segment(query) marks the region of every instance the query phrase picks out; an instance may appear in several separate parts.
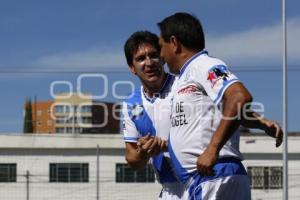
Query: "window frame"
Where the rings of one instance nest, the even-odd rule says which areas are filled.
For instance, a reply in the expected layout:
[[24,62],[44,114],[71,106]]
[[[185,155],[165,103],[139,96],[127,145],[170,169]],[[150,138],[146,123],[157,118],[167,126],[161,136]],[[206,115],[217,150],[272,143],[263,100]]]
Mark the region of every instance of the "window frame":
[[[49,182],[52,183],[88,183],[89,181],[89,163],[49,163]],[[74,172],[79,169],[79,177],[74,176]],[[61,175],[64,171],[66,174]],[[73,172],[73,177],[72,175]]]
[[116,163],[115,168],[115,174],[116,174],[115,178],[115,182],[118,183],[154,183],[155,181],[155,173],[151,165],[149,164],[142,170],[135,170],[132,168],[126,163]]
[[[263,190],[270,189],[282,189],[283,187],[283,170],[282,166],[248,166],[247,169],[248,174],[250,182],[250,185],[251,189],[259,189]],[[259,182],[260,180],[261,184],[255,184],[255,182]]]
[[[2,177],[0,176],[0,184],[1,183],[6,183],[17,182],[17,163],[0,163],[0,174],[1,176],[3,172],[4,172],[3,174],[5,174],[5,172],[3,171],[2,170],[4,169],[2,168],[6,168],[7,170],[7,177]],[[5,179],[6,178],[8,179]]]

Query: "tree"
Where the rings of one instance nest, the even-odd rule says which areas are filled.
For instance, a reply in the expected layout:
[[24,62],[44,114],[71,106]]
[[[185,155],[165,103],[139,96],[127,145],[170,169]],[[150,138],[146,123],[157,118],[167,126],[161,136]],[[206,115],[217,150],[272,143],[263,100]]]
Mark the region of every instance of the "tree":
[[25,111],[24,120],[23,133],[33,133],[33,129],[32,112],[32,106],[31,99],[29,98],[27,98],[25,104]]

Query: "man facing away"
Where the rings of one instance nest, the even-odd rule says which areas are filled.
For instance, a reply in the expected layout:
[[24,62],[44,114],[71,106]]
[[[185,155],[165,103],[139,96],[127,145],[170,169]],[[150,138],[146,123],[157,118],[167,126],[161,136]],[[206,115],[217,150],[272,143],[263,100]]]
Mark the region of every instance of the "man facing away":
[[253,97],[239,80],[228,68],[224,62],[214,57],[210,57],[205,49],[205,42],[202,27],[198,19],[187,13],[177,13],[166,18],[158,24],[161,33],[159,40],[161,48],[161,56],[168,65],[171,72],[178,75],[178,79],[174,88],[172,101],[171,124],[168,148],[175,171],[181,182],[185,184],[185,190],[182,199],[201,199],[210,200],[214,199],[231,200],[250,200],[251,196],[249,182],[246,171],[241,162],[243,157],[239,150],[239,134],[237,130],[240,125],[244,125],[249,128],[254,127],[263,129],[268,134],[276,138],[276,147],[282,143],[282,131],[278,124],[259,120],[260,116],[249,109]]
[[126,145],[126,159],[129,165],[135,169],[141,169],[145,167],[149,160],[153,166],[157,179],[162,185],[162,190],[158,199],[171,200],[180,199],[183,191],[183,186],[179,183],[174,175],[170,162],[169,155],[166,151],[166,142],[168,138],[170,128],[171,100],[171,90],[174,80],[174,76],[166,73],[163,68],[163,62],[160,57],[160,50],[158,42],[158,37],[154,34],[147,31],[139,31],[131,35],[126,42],[124,48],[126,58],[130,71],[140,79],[141,87],[135,90],[123,103],[124,131],[124,138]]

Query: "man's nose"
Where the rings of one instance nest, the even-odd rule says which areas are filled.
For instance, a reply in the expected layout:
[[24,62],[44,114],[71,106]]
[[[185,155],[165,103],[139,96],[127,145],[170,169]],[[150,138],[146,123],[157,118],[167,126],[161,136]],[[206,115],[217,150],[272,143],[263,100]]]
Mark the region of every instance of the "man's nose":
[[153,62],[153,61],[148,55],[145,60],[145,64],[147,65],[151,65]]

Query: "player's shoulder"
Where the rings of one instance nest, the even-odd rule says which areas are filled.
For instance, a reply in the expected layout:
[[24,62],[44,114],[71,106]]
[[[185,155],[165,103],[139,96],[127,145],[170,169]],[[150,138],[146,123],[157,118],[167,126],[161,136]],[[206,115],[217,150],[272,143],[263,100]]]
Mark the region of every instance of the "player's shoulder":
[[139,102],[141,102],[142,98],[141,100],[142,96],[141,98],[141,89],[140,87],[136,87],[138,88],[134,88],[136,89],[134,90],[125,98],[123,102],[126,104],[134,105],[135,104]]
[[200,56],[191,63],[191,69],[193,70],[202,71],[206,73],[207,73],[207,71],[216,66],[227,66],[225,62],[220,59],[207,54]]
[[194,63],[208,66],[221,65],[226,65],[224,61],[216,57],[212,56],[208,54],[205,54],[205,55],[198,57],[200,58],[195,60],[197,61]]

